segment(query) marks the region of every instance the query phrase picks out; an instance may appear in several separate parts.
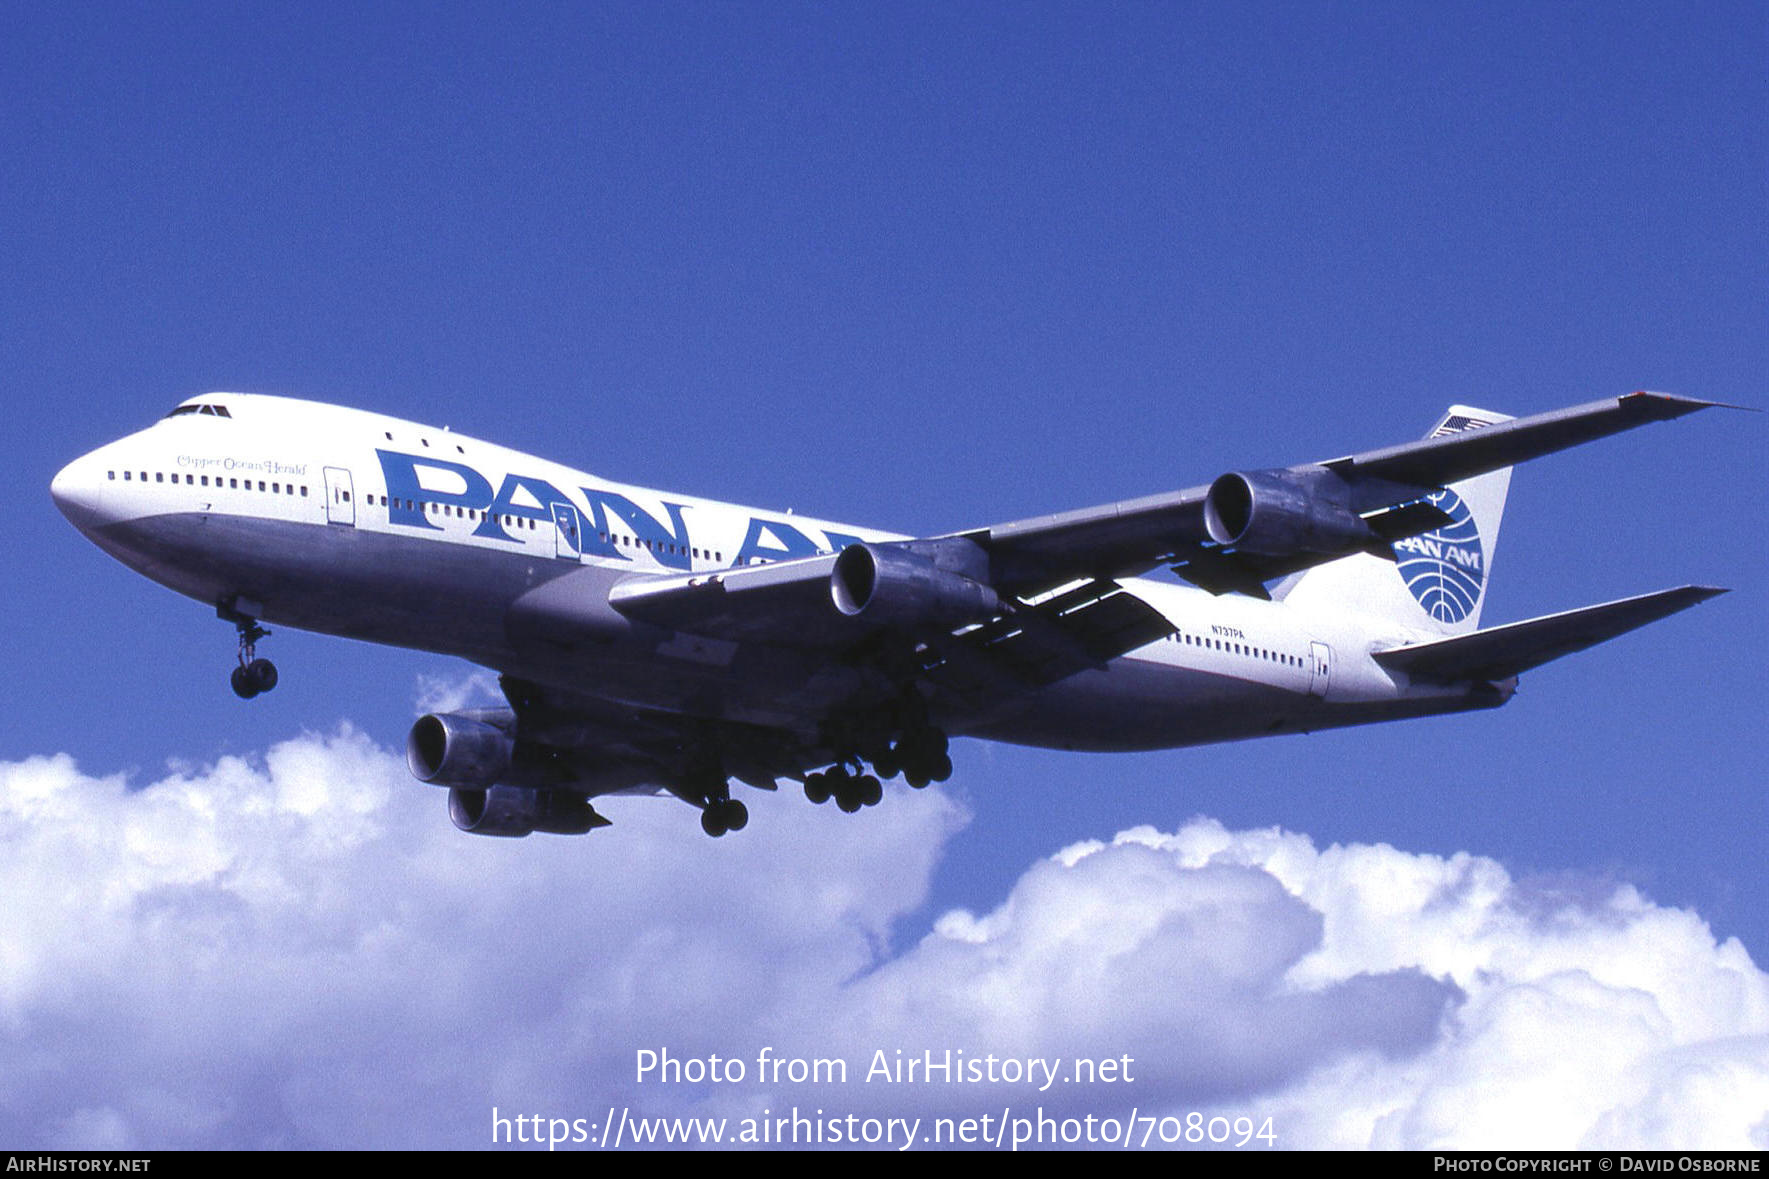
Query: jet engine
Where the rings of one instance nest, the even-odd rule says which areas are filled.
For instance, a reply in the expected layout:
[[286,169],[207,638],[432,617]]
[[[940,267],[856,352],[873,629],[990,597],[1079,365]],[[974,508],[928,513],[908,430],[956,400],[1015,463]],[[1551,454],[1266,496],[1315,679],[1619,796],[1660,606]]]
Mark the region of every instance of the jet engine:
[[494,786],[484,790],[453,787],[449,794],[450,818],[461,831],[482,835],[508,837],[524,837],[536,831],[555,834],[583,834],[608,822],[593,809],[586,797],[573,792],[508,786]]
[[515,751],[515,715],[505,708],[423,715],[411,728],[407,742],[408,769],[417,779],[432,784],[478,790],[494,786],[510,769]]
[[1000,611],[1000,601],[992,587],[939,566],[928,558],[897,549],[860,543],[848,546],[839,554],[829,580],[832,602],[843,615],[880,625],[932,625],[955,626],[987,619]]
[[1230,472],[1213,482],[1205,502],[1205,526],[1212,540],[1257,555],[1281,557],[1299,553],[1347,554],[1367,548],[1381,539],[1350,506],[1350,486],[1331,471],[1300,472],[1285,470],[1269,470],[1244,473]]

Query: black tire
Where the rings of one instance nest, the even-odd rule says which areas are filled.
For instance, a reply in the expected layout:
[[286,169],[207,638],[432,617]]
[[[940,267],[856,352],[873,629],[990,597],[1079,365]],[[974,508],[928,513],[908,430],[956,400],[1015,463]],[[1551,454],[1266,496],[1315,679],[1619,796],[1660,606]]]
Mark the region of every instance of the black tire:
[[270,660],[261,658],[254,660],[245,667],[244,671],[249,678],[256,692],[260,693],[269,692],[278,685],[278,673],[276,667]]
[[701,824],[704,832],[709,836],[716,838],[723,836],[726,832],[727,828],[722,820],[721,809],[717,803],[702,809]]
[[804,791],[807,799],[814,804],[820,805],[829,801],[832,794],[827,775],[821,772],[815,772],[806,776],[804,780]]
[[870,807],[878,804],[882,799],[882,786],[878,778],[871,775],[865,775],[859,779],[856,785],[856,794],[862,805]]
[[722,805],[722,820],[727,830],[735,832],[744,829],[748,822],[748,814],[746,806],[739,800],[729,799]]
[[256,696],[260,690],[254,685],[252,677],[245,666],[239,666],[234,669],[230,678],[232,689],[237,696],[242,699],[250,699]]

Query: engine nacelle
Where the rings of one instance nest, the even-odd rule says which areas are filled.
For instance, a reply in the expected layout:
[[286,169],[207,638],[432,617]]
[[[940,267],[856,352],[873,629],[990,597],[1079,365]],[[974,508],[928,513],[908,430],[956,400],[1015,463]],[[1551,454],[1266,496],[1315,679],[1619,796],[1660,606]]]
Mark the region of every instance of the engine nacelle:
[[571,792],[508,786],[495,786],[482,790],[454,787],[449,792],[449,817],[460,830],[474,834],[505,837],[523,837],[537,831],[555,834],[582,834],[607,823],[593,808],[585,796]]
[[1000,598],[990,586],[938,566],[930,559],[897,549],[861,543],[848,546],[838,556],[829,582],[832,601],[841,614],[879,625],[930,625],[955,626],[986,619],[1000,612]]
[[1257,555],[1284,556],[1300,553],[1347,554],[1367,548],[1381,539],[1350,506],[1350,489],[1344,480],[1327,470],[1305,473],[1283,470],[1226,473],[1212,484],[1205,503],[1205,527],[1213,540]]
[[509,772],[515,752],[515,715],[508,710],[491,709],[427,715],[415,722],[407,737],[407,759],[410,772],[421,781],[444,786],[481,790],[494,786]]

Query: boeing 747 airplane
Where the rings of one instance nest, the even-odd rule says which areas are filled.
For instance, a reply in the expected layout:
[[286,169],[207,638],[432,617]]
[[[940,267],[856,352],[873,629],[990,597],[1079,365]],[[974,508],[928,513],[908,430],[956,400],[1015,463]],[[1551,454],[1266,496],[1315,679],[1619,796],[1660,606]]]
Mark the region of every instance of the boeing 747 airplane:
[[459,656],[498,671],[509,707],[424,715],[410,730],[407,759],[416,778],[446,788],[453,822],[479,835],[576,834],[607,824],[591,801],[604,794],[667,791],[700,809],[703,829],[716,837],[748,822],[730,782],[771,790],[783,779],[850,812],[881,801],[881,779],[901,774],[914,788],[948,778],[950,735],[1097,752],[1167,748],[1494,707],[1511,698],[1519,673],[1689,607],[1724,591],[1692,585],[1482,630],[1479,621],[1512,464],[1716,403],[1643,392],[1520,419],[1457,405],[1424,440],[1282,469],[1236,471],[1189,490],[937,536],[912,537],[627,486],[460,434],[359,410],[265,395],[218,393],[190,398],[157,423],[72,461],[52,481],[56,505],[84,535],[126,565],[217,610],[239,633],[232,689],[245,699],[274,689],[279,673],[256,649],[269,623]]

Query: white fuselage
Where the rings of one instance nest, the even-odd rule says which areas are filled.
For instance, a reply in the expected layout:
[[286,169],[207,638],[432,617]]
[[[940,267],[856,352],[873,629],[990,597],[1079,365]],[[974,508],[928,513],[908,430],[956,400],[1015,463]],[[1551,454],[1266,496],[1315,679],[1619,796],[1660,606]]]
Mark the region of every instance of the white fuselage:
[[[81,531],[124,563],[186,595],[239,614],[326,633],[452,654],[531,680],[638,708],[810,733],[852,676],[822,653],[709,639],[633,622],[607,604],[608,589],[630,577],[722,570],[835,552],[852,543],[906,539],[895,534],[611,483],[565,466],[440,429],[353,409],[261,395],[219,394],[193,399],[172,416],[75,460],[56,476],[52,493]],[[1370,659],[1369,652],[1428,637],[1376,616],[1321,611],[1137,578],[1124,585],[1173,624],[1175,634],[1056,684],[969,710],[955,705],[939,720],[950,732],[1045,746],[1084,749],[1159,748],[1490,706],[1504,700],[1490,687],[1410,684]],[[559,625],[561,600],[569,600],[569,625]]]

